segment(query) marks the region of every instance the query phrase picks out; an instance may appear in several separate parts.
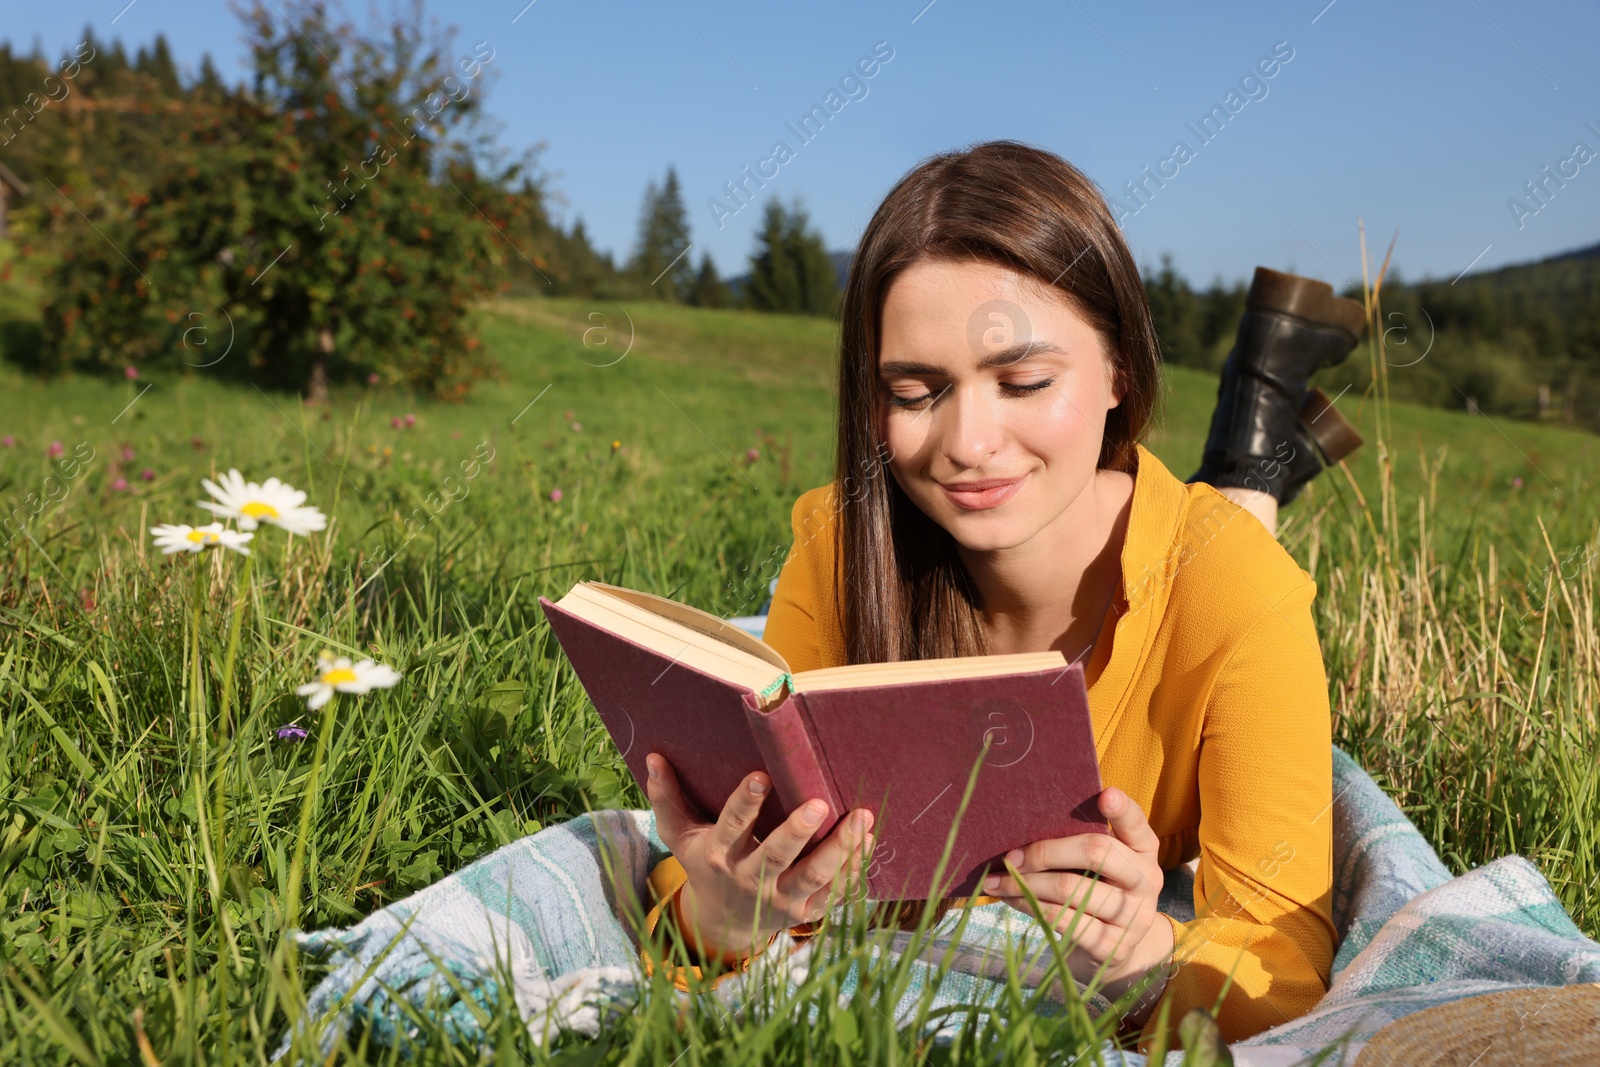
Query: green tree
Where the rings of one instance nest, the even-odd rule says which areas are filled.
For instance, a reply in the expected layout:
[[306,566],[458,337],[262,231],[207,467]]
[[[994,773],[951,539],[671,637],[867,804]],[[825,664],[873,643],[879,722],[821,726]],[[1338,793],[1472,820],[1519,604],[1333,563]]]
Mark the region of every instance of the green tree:
[[1203,367],[1205,362],[1200,330],[1201,322],[1194,295],[1186,282],[1174,269],[1170,255],[1163,255],[1160,273],[1144,278],[1146,292],[1164,361],[1172,364]]
[[[440,395],[458,395],[484,367],[468,320],[473,304],[501,285],[511,248],[505,235],[523,201],[504,192],[511,174],[482,176],[461,136],[474,117],[493,50],[482,44],[458,56],[449,37],[427,35],[420,5],[368,34],[331,19],[322,4],[303,2],[252,7],[243,13],[253,62],[253,85],[192,113],[158,180],[145,189],[122,189],[96,230],[80,226],[50,284],[44,319],[45,350],[56,363],[118,368],[129,363],[202,366],[323,399],[331,380],[373,374]],[[231,342],[230,359],[215,363],[224,343]]]
[[198,77],[194,87],[197,93],[203,95],[220,95],[224,88],[224,82],[210,55],[207,53],[202,55]]
[[570,231],[563,236],[560,244],[563,279],[558,279],[558,291],[565,294],[588,296],[610,296],[617,292],[619,285],[619,272],[609,253],[600,253],[593,246],[583,220],[580,216],[575,220]]
[[690,233],[687,213],[675,168],[669,166],[663,186],[659,190],[652,179],[647,186],[639,224],[638,246],[632,262],[632,271],[646,287],[647,296],[674,302],[686,302],[696,281],[692,262],[685,253],[690,245]]
[[1207,290],[1197,294],[1199,322],[1199,337],[1202,353],[1202,362],[1198,365],[1210,370],[1220,370],[1228,352],[1236,341],[1239,322],[1244,313],[1247,290],[1243,282],[1236,282],[1228,287],[1218,275]]
[[808,216],[797,198],[792,208],[786,210],[775,197],[764,206],[762,227],[756,238],[756,248],[750,259],[751,270],[745,297],[752,308],[763,311],[831,316],[837,312],[839,296],[837,275],[820,233],[811,229]]
[[700,266],[695,275],[688,302],[699,307],[716,308],[726,308],[732,306],[733,298],[728,286],[720,278],[709,254],[703,252]]
[[173,60],[165,34],[158,34],[149,52],[142,47],[138,51],[134,65],[135,71],[152,79],[157,92],[163,97],[174,98],[183,96],[176,65]]

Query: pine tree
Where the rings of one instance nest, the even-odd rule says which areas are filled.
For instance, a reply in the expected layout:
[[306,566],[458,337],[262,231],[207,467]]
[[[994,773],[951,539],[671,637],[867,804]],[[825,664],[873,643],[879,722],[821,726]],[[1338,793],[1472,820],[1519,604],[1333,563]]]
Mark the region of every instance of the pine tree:
[[690,291],[689,302],[696,306],[710,308],[724,308],[732,306],[732,295],[727,285],[719,277],[709,253],[703,253],[700,266]]
[[807,314],[828,317],[835,315],[838,309],[840,290],[837,272],[820,233],[810,228],[809,218],[797,200],[790,214],[791,229],[789,239],[791,253],[796,258],[802,286],[802,311]]
[[836,313],[838,302],[838,284],[836,271],[820,234],[810,228],[809,218],[797,199],[791,209],[785,210],[775,198],[764,207],[762,228],[757,237],[756,251],[752,256],[747,298],[752,308],[765,311],[831,316]]
[[202,57],[199,73],[194,87],[207,96],[220,96],[225,87],[222,79],[209,53],[204,53]]
[[633,263],[633,270],[653,298],[685,303],[696,280],[692,261],[684,253],[691,244],[687,213],[675,168],[669,166],[663,187],[658,189],[653,180],[648,184],[641,213],[638,246]]
[[124,74],[132,68],[128,59],[126,51],[120,39],[114,39],[101,72],[108,80],[117,75]]
[[138,71],[151,77],[161,95],[168,98],[180,98],[182,93],[178,72],[165,35],[158,33],[151,50],[147,55],[141,48],[137,67]]
[[759,311],[791,311],[798,307],[800,300],[800,287],[792,259],[787,255],[786,214],[775,197],[764,206],[762,225],[756,237],[756,250],[750,258],[750,272],[745,294],[749,306]]
[[650,179],[647,183],[641,206],[636,247],[627,264],[628,272],[641,278],[641,284],[646,285],[666,266],[668,259],[658,259],[657,251],[652,247],[652,233],[660,198],[660,192],[654,180]]
[[583,219],[580,215],[567,233],[561,234],[558,243],[558,272],[554,276],[553,295],[568,295],[588,297],[603,296],[616,284],[615,272],[609,259],[601,256],[593,247]]
[[1199,319],[1193,292],[1175,270],[1170,255],[1164,255],[1160,272],[1153,277],[1145,276],[1145,287],[1164,362],[1186,366],[1205,366],[1199,334]]

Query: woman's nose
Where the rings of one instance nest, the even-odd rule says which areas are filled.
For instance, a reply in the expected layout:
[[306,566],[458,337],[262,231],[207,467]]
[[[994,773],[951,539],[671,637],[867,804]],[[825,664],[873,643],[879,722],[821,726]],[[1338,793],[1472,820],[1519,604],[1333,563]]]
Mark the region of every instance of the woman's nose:
[[982,396],[977,388],[953,389],[941,428],[942,434],[941,446],[947,457],[961,468],[977,468],[998,451],[1003,437],[1003,429],[993,402],[989,397]]

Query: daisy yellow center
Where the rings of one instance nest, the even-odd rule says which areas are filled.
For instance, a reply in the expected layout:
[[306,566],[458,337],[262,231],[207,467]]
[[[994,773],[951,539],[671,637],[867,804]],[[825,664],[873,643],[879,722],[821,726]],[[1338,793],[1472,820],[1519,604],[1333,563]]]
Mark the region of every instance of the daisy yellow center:
[[242,506],[240,510],[243,514],[253,518],[279,518],[279,511],[270,504],[256,501],[252,501]]
[[186,536],[188,541],[195,543],[209,543],[218,540],[217,535],[206,531],[196,530],[191,530]]
[[346,668],[337,668],[322,674],[321,679],[322,683],[330,686],[342,683],[349,683],[357,681],[357,675],[353,670]]

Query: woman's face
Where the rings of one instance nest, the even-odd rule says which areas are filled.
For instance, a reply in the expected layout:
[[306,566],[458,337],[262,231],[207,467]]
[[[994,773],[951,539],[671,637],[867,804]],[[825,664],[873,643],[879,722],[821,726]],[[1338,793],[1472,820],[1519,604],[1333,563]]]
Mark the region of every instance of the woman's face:
[[1059,295],[1028,276],[985,261],[921,261],[904,270],[891,285],[884,301],[878,367],[880,386],[880,435],[891,451],[890,468],[901,489],[968,551],[993,551],[1023,546],[1076,502],[1095,476],[1108,411],[1122,400],[1103,337]]

